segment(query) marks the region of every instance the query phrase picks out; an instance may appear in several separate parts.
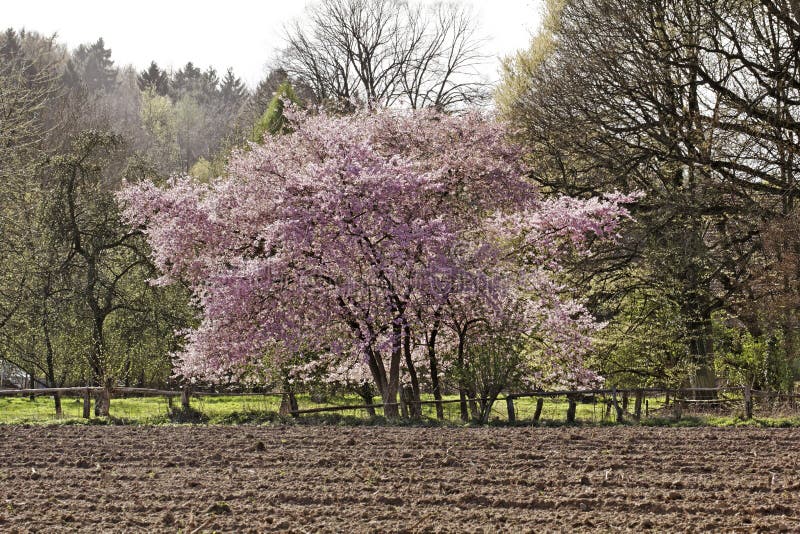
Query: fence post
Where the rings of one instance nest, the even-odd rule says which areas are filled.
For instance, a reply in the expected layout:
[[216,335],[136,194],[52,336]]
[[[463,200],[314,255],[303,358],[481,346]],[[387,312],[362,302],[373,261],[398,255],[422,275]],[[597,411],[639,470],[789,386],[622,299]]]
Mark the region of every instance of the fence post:
[[544,399],[541,397],[537,398],[537,399],[535,411],[533,417],[533,422],[538,422],[540,418],[542,411]]
[[744,388],[744,398],[745,418],[749,420],[753,418],[753,412],[752,393],[750,384],[746,384]]
[[620,423],[623,422],[623,411],[618,402],[617,397],[617,391],[616,386],[612,386],[612,402],[616,412],[616,422]]
[[574,423],[576,414],[576,401],[574,395],[568,395],[567,423]]
[[516,421],[514,403],[512,396],[507,396],[506,401],[508,417],[508,422],[513,423]]
[[683,404],[683,395],[680,399],[677,391],[673,396],[673,412],[675,420],[679,420],[682,418]]
[[190,408],[190,388],[187,384],[181,387],[181,403],[183,411],[188,411]]
[[634,415],[635,421],[639,422],[641,418],[642,403],[643,395],[643,390],[637,390],[635,396]]
[[91,410],[90,405],[91,400],[89,387],[87,387],[83,393],[83,415],[82,413],[84,419],[89,419]]

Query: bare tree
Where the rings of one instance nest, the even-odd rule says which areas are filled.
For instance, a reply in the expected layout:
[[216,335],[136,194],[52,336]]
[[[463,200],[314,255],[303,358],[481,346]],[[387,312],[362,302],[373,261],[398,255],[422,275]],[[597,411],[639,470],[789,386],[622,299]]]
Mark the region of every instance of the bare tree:
[[483,41],[479,36],[470,12],[462,6],[442,3],[429,7],[393,0],[322,0],[309,8],[305,19],[297,20],[285,29],[286,46],[282,53],[282,66],[291,77],[313,88],[320,101],[351,104],[360,102],[368,106],[405,106],[413,108],[432,107],[444,110],[484,101],[488,96],[488,85],[481,80],[479,68],[487,57],[480,52]]

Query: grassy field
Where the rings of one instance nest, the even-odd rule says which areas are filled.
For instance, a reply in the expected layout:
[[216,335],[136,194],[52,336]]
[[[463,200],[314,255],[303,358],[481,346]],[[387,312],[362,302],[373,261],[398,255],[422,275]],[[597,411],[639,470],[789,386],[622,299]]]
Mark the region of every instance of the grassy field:
[[[279,410],[281,400],[278,395],[254,395],[224,396],[205,395],[191,397],[191,408],[197,422],[220,423],[237,423],[265,421],[274,419]],[[0,397],[0,424],[15,424],[41,422],[82,422],[82,398],[62,398],[63,415],[60,419],[56,417],[52,398],[42,396],[31,399],[27,397]],[[165,397],[140,397],[136,398],[112,398],[110,415],[113,421],[140,424],[157,424],[171,421],[170,414],[174,413]],[[612,416],[608,416],[601,399],[594,403],[577,403],[576,420],[581,423],[593,423],[597,424],[611,422]],[[308,395],[299,395],[298,400],[300,409],[363,404],[358,396],[340,396],[327,398],[324,403],[316,402]],[[545,399],[541,417],[542,422],[565,422],[568,403],[566,399]],[[532,418],[535,410],[536,398],[521,398],[514,401],[517,420],[523,422]],[[490,423],[501,423],[507,421],[507,403],[502,399],[494,404],[490,418]],[[443,404],[445,420],[454,424],[460,424],[460,406],[456,401]],[[366,419],[366,410],[354,409],[336,413],[333,418]],[[423,417],[435,421],[436,411],[434,404],[425,404],[423,408]],[[662,406],[664,399],[650,399],[651,409]],[[446,396],[447,401],[457,400],[457,396]],[[375,413],[381,418],[383,409],[378,408]],[[174,399],[174,408],[180,407],[178,399]],[[434,400],[429,395],[422,400]]]
[[[237,418],[258,414],[278,413],[280,406],[281,397],[274,395],[267,396],[254,394],[237,396],[196,396],[191,398],[191,409],[205,422],[225,422],[230,418],[235,423]],[[112,419],[125,422],[146,424],[168,422],[171,411],[167,397],[132,397],[130,398],[112,398],[110,412]],[[0,423],[21,423],[57,420],[52,396],[31,398],[25,397],[0,397]],[[62,398],[62,420],[82,420],[83,404],[82,398],[71,398]],[[331,404],[359,404],[356,398],[330,398],[330,403],[322,404],[313,402],[308,395],[299,397],[301,409],[321,407]],[[180,402],[177,398],[172,401],[175,408],[180,408]]]
[[[255,424],[288,421],[278,415],[281,396],[252,394],[236,396],[206,395],[192,397],[190,413],[181,412],[179,399],[174,399],[172,410],[166,397],[112,398],[111,418],[82,419],[82,398],[62,398],[63,416],[56,418],[52,397],[0,397],[0,424],[58,423],[65,424],[95,423],[160,424],[186,422],[216,424]],[[723,426],[741,425],[770,426],[800,426],[800,418],[792,414],[775,417],[759,417],[745,422],[736,410],[706,415],[687,414],[679,421],[674,420],[670,409],[664,407],[664,397],[649,397],[642,409],[642,424],[664,426],[696,426],[700,425]],[[576,407],[576,424],[615,424],[614,411],[608,409],[607,399],[601,397],[588,402],[579,402]],[[370,420],[362,408],[302,417],[302,422],[309,422],[352,424],[380,424],[384,422],[382,409],[376,408],[377,419]],[[568,405],[567,398],[545,398],[539,423],[543,426],[565,424]],[[304,409],[363,404],[358,396],[336,396],[327,398],[324,403],[316,402],[308,395],[299,395],[298,400],[300,410]],[[537,399],[528,397],[513,400],[517,424],[531,423]],[[507,424],[508,418],[506,402],[502,398],[494,404],[489,420],[489,424]],[[450,402],[443,405],[445,420],[444,424],[461,425],[459,402]],[[423,408],[423,424],[438,424],[434,404],[425,404]],[[456,400],[457,396],[447,396],[445,400]],[[632,398],[628,410],[633,411]],[[428,395],[422,400],[433,400]]]

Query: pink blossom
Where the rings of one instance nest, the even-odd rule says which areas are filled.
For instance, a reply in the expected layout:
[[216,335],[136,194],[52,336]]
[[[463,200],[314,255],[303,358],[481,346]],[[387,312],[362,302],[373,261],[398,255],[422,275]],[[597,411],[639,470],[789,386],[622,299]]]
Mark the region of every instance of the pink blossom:
[[[537,374],[550,381],[587,382],[598,378],[584,368],[583,359],[599,326],[578,302],[569,298],[553,277],[567,253],[590,254],[593,238],[613,239],[630,197],[611,195],[601,199],[543,198],[527,178],[518,147],[508,141],[502,124],[477,112],[452,117],[430,111],[362,113],[343,117],[309,115],[291,109],[292,134],[272,137],[232,156],[226,177],[207,185],[180,177],[162,188],[146,183],[130,185],[120,195],[128,222],[144,228],[162,276],[160,284],[180,279],[191,286],[202,314],[202,324],[188,335],[185,350],[178,355],[177,373],[211,380],[269,357],[301,350],[318,354],[318,361],[296,370],[299,376],[324,367],[334,380],[357,381],[370,377],[378,383],[381,372],[391,380],[399,381],[398,330],[409,327],[417,341],[443,313],[455,320],[469,317],[484,322],[487,332],[512,325],[518,335],[536,339]],[[452,343],[454,337],[442,334],[442,344]]]

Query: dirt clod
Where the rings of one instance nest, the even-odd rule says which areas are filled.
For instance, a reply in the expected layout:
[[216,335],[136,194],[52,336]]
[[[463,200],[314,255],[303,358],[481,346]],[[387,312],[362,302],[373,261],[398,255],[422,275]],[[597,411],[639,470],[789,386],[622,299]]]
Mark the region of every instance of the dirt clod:
[[231,508],[229,504],[225,502],[216,502],[209,507],[207,511],[214,514],[231,514],[232,512]]

